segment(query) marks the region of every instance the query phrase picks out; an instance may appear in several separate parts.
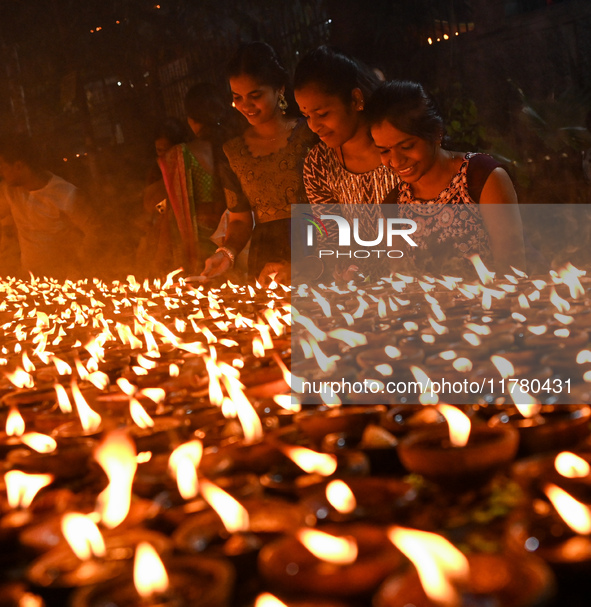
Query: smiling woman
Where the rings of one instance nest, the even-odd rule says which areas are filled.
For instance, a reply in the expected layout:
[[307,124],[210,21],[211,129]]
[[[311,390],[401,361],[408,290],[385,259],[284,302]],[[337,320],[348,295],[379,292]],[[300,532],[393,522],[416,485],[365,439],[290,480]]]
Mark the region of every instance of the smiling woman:
[[444,131],[443,122],[420,84],[406,81],[394,81],[382,85],[375,93],[366,110],[373,138],[384,165],[393,170],[398,178],[398,183],[386,200],[399,205],[399,216],[415,220],[419,228],[413,237],[417,242],[419,251],[425,258],[442,257],[434,251],[442,251],[442,245],[449,244],[459,257],[468,257],[479,253],[484,259],[492,257],[497,272],[508,272],[511,266],[525,270],[525,259],[522,227],[515,191],[508,174],[492,157],[482,154],[453,152],[442,147]]

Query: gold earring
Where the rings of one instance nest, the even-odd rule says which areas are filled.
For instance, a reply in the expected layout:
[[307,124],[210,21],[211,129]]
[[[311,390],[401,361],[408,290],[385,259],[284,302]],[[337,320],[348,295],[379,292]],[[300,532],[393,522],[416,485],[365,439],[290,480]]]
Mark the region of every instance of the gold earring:
[[279,94],[278,102],[278,106],[282,113],[283,114],[285,114],[287,109],[288,105],[287,101],[283,93]]

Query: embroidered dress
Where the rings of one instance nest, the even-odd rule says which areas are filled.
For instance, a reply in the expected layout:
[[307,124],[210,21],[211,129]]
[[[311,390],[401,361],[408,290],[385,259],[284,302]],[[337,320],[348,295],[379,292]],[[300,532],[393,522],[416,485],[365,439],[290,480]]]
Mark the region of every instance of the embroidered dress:
[[301,119],[293,129],[286,146],[274,153],[254,157],[242,136],[237,137],[224,144],[224,150],[231,170],[225,172],[222,177],[228,209],[232,212],[243,212],[252,211],[255,223],[251,240],[248,267],[249,276],[257,276],[267,262],[289,260],[291,256],[291,204],[308,203],[302,177],[304,158],[317,139]]
[[467,176],[470,160],[482,155],[471,153],[467,153],[459,170],[450,183],[436,198],[429,200],[421,200],[414,197],[411,186],[404,181],[400,181],[396,189],[397,195],[395,201],[398,205],[398,217],[413,219],[417,224],[417,229],[411,236],[418,246],[411,248],[410,255],[423,265],[429,261],[441,261],[450,256],[466,258],[474,254],[479,254],[485,263],[492,263],[488,233],[485,228],[479,206],[470,196]]

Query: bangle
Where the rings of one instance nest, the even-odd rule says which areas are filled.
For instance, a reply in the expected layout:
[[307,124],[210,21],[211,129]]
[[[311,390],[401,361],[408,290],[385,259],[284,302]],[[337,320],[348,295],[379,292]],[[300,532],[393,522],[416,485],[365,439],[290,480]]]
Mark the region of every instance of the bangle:
[[229,258],[229,259],[231,263],[231,267],[233,267],[235,260],[235,255],[233,251],[228,247],[224,246],[220,246],[215,252],[216,253],[220,252],[222,253]]

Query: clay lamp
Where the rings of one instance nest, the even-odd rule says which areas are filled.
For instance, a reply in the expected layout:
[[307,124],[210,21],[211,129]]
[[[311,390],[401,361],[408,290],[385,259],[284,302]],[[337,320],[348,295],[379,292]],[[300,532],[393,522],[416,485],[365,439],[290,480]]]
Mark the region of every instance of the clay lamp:
[[388,534],[394,544],[407,556],[414,566],[394,575],[387,579],[374,596],[373,607],[405,607],[412,604],[416,607],[452,607],[501,605],[508,607],[540,607],[547,604],[554,594],[555,582],[551,572],[541,559],[527,555],[504,553],[476,553],[464,555],[442,536],[417,530],[394,527],[389,530]]
[[382,528],[361,523],[342,525],[326,525],[322,531],[309,528],[301,528],[294,534],[285,536],[263,547],[259,556],[259,571],[268,584],[276,591],[286,593],[296,593],[300,596],[305,595],[345,598],[369,595],[387,575],[401,566],[402,560],[400,553],[390,544]]
[[77,411],[78,419],[66,422],[54,428],[52,435],[59,444],[74,439],[98,437],[103,429],[102,419],[100,415],[90,407],[79,388],[76,380],[72,380],[71,387],[71,392]]
[[571,495],[556,485],[549,483],[542,487],[547,499],[534,499],[531,508],[515,517],[508,530],[508,543],[511,547],[532,552],[544,559],[559,575],[568,577],[582,575],[587,576],[591,565],[591,511],[588,505],[577,500]]
[[[512,426],[519,432],[520,451],[523,455],[570,448],[587,437],[590,431],[589,424],[591,416],[591,407],[584,405],[555,405],[521,404],[514,409],[500,413],[489,421],[489,425],[494,428]],[[523,393],[518,399],[524,402]]]
[[420,474],[443,487],[465,488],[483,485],[499,470],[514,459],[518,446],[518,434],[513,428],[493,427],[471,424],[469,418],[457,408],[447,405],[437,405],[438,411],[446,418],[449,428],[436,427],[408,435],[399,442],[398,449],[401,462],[409,472]]

